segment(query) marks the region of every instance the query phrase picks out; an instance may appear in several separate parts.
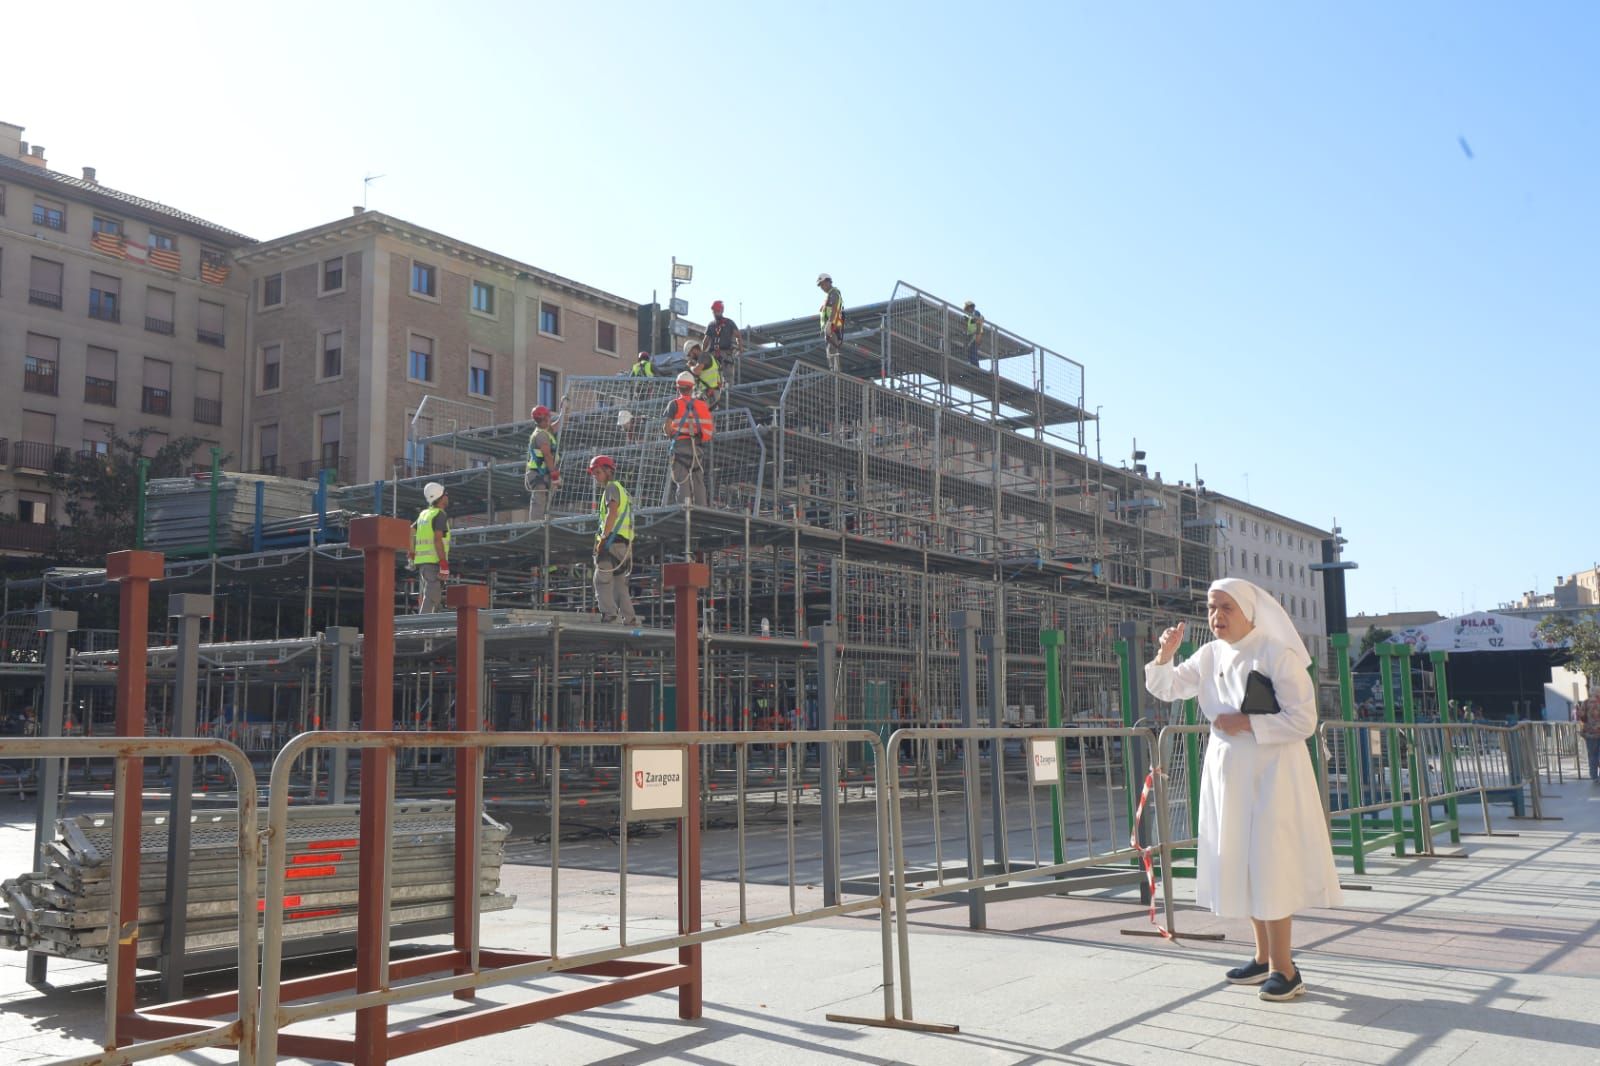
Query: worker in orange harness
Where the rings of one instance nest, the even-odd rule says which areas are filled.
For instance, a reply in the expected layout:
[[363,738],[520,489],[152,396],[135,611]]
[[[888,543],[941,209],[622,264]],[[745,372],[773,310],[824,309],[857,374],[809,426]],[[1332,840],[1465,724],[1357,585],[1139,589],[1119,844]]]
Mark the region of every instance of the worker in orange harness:
[[843,316],[841,291],[834,285],[830,274],[823,272],[817,277],[817,286],[826,294],[819,311],[819,325],[825,346],[829,369],[836,372],[840,370],[840,359],[842,352]]
[[668,406],[662,432],[674,443],[671,474],[675,501],[684,502],[685,492],[696,507],[707,507],[708,503],[705,476],[705,449],[713,437],[714,423],[710,409],[705,400],[694,395],[696,382],[692,373],[687,371],[679,373],[675,381],[680,395]]

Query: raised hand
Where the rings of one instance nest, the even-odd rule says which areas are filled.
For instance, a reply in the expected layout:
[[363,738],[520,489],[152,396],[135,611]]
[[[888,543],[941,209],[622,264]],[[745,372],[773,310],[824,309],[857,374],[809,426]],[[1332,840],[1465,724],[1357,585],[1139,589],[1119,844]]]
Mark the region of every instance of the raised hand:
[[1175,626],[1167,628],[1161,635],[1156,662],[1162,664],[1170,662],[1182,641],[1186,628],[1186,623],[1180,622]]

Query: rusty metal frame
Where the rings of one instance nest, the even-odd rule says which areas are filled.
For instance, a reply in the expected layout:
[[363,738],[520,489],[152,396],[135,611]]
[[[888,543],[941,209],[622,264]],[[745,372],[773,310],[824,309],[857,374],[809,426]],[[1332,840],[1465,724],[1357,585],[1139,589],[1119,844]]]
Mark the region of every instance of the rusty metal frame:
[[[107,957],[105,1027],[101,1053],[60,1060],[55,1066],[108,1066],[113,1063],[130,1063],[207,1047],[237,1047],[241,1066],[254,1066],[259,1013],[258,997],[234,992],[166,1004],[140,1012],[133,1007],[133,972],[123,973],[137,948],[137,891],[139,868],[141,794],[129,784],[142,776],[142,760],[149,757],[168,758],[218,757],[228,762],[238,783],[239,881],[239,916],[238,965],[241,978],[256,973],[259,943],[253,925],[258,909],[258,800],[252,764],[241,748],[221,739],[148,738],[76,738],[0,739],[0,758],[116,758],[112,821],[113,854],[107,928],[118,931]],[[115,890],[131,872],[135,889],[130,910],[125,895]],[[213,1026],[197,1020],[227,1013],[236,1014],[232,1020]],[[124,1043],[128,1036],[143,1036],[147,1041],[137,1044]],[[131,824],[133,847],[126,845]]]

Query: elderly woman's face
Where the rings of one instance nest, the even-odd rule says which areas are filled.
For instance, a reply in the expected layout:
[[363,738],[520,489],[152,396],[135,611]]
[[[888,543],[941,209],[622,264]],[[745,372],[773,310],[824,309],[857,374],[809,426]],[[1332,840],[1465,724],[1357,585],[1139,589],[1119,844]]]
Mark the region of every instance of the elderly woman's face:
[[1207,596],[1208,624],[1216,637],[1232,644],[1248,635],[1255,627],[1239,607],[1233,597],[1223,591],[1211,590]]

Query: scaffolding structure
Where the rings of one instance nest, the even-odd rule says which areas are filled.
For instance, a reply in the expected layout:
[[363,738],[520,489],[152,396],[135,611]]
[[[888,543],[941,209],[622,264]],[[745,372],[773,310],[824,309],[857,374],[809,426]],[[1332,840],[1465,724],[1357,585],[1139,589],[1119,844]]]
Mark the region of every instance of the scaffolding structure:
[[[406,444],[392,480],[330,489],[330,505],[351,512],[415,516],[428,480],[449,491],[454,577],[488,585],[492,602],[485,642],[486,719],[497,729],[670,729],[673,723],[671,601],[659,583],[663,563],[697,558],[712,568],[701,631],[703,720],[709,729],[816,727],[817,626],[835,623],[841,647],[835,677],[841,727],[889,728],[956,722],[960,699],[953,612],[977,611],[1002,668],[980,672],[979,705],[987,707],[989,685],[1003,684],[1006,721],[1020,725],[1044,721],[1042,628],[1066,631],[1062,676],[1069,719],[1119,718],[1123,699],[1113,645],[1125,622],[1148,630],[1201,615],[1214,552],[1197,493],[1087,455],[1083,366],[990,323],[975,367],[967,360],[962,310],[903,282],[885,302],[847,309],[841,372],[829,372],[814,316],[751,328],[746,351],[723,367],[728,384],[715,403],[715,437],[707,448],[709,508],[676,502],[665,414],[676,393],[671,377],[569,377],[558,413],[560,479],[547,521],[529,522],[522,480],[530,422],[495,424],[484,408],[432,396],[408,416]],[[327,722],[342,685],[360,684],[359,644],[350,671],[336,670],[328,630],[360,623],[361,556],[343,544],[310,540],[304,545],[171,562],[158,590],[208,592],[218,603],[202,649],[201,719],[258,749]],[[397,723],[411,729],[447,729],[454,720],[453,615],[416,615],[405,591],[396,596]],[[643,623],[634,631],[598,622],[591,583],[597,495],[586,465],[595,454],[611,455],[635,506],[634,600]],[[13,626],[37,602],[69,603],[104,591],[105,574],[91,571],[11,584],[5,598]],[[110,683],[109,654],[88,644],[71,658],[77,700]],[[169,649],[152,648],[152,685],[163,685]],[[31,666],[13,656],[0,670],[26,677]]]

